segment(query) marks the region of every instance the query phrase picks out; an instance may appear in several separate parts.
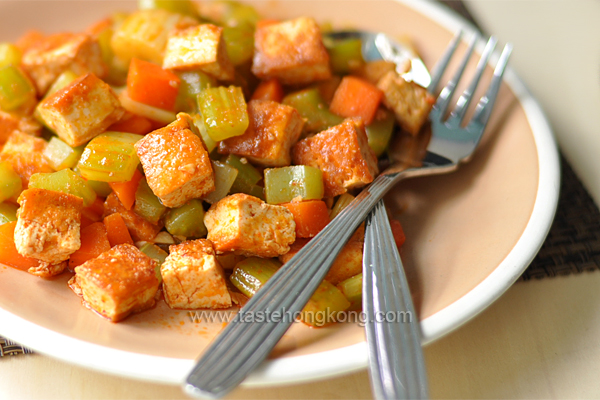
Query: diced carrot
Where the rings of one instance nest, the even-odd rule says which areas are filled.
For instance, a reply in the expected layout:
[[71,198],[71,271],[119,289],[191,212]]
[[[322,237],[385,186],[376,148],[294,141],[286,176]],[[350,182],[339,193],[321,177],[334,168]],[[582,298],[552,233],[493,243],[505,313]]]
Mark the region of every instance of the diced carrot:
[[139,183],[143,176],[140,172],[136,169],[132,178],[130,181],[122,182],[109,182],[110,186],[117,196],[123,205],[127,210],[131,210],[135,201],[135,194],[137,190]]
[[180,80],[177,75],[169,71],[162,69],[159,65],[133,58],[130,64],[127,79],[127,94],[131,99],[148,105],[167,110],[173,111],[176,101]]
[[92,223],[100,221],[102,219],[102,215],[104,211],[104,199],[100,197],[96,197],[95,201],[88,207],[83,208],[81,218],[80,225],[80,229],[82,229],[92,224]]
[[254,100],[269,100],[277,102],[281,102],[283,100],[284,94],[283,88],[279,81],[273,78],[266,81],[262,81],[257,87],[254,92],[251,99]]
[[36,30],[29,30],[23,34],[20,38],[18,38],[15,44],[23,53],[30,49],[38,45],[46,36],[40,31]]
[[122,217],[119,213],[111,214],[104,218],[104,224],[107,232],[107,236],[111,247],[121,244],[127,243],[133,245],[134,243],[128,230]]
[[69,269],[71,270],[89,260],[95,258],[104,252],[110,250],[111,246],[108,240],[106,229],[103,222],[96,222],[81,230],[80,236],[81,244],[80,248],[71,255],[69,261]]
[[279,20],[273,19],[264,19],[257,21],[256,28],[258,29],[263,28],[269,25],[275,24],[280,22]]
[[399,221],[394,219],[390,219],[389,221],[394,239],[399,250],[404,243],[406,239],[406,237],[400,222]]
[[383,96],[383,92],[373,85],[365,80],[351,76],[345,76],[342,80],[335,93],[330,106],[330,110],[334,113],[347,118],[354,117],[358,117],[362,118],[365,125],[369,125],[373,119]]
[[330,221],[329,212],[325,202],[321,200],[308,200],[310,201],[295,202],[280,204],[284,206],[293,214],[296,225],[296,236],[302,238],[308,238],[316,236]]
[[39,260],[29,257],[25,257],[18,253],[14,241],[14,232],[17,222],[13,221],[0,225],[0,264],[2,264],[26,271],[30,268],[36,267],[40,264]]
[[144,135],[152,131],[153,127],[152,122],[148,119],[139,115],[131,114],[129,118],[120,121],[112,125],[108,129],[108,131],[112,131],[132,133],[137,134]]

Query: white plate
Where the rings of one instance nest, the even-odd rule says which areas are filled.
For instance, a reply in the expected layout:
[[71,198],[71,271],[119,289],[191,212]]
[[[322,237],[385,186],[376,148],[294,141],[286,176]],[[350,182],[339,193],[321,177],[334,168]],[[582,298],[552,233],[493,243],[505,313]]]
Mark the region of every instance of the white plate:
[[[451,176],[426,178],[403,183],[386,199],[393,209],[403,211],[400,217],[408,238],[402,253],[426,344],[456,328],[486,308],[515,281],[537,253],[551,224],[557,202],[559,186],[559,162],[551,130],[540,108],[512,71],[508,70],[487,135],[474,159]],[[197,356],[223,325],[218,322],[192,323],[185,312],[170,310],[163,303],[152,310],[132,316],[122,323],[112,324],[99,318],[81,306],[79,300],[66,286],[66,275],[53,281],[46,281],[0,265],[0,333],[37,351],[75,364],[118,375],[174,384],[181,382]],[[256,4],[266,17],[277,18],[311,15],[320,21],[331,21],[338,26],[350,25],[372,30],[381,30],[392,35],[407,34],[413,38],[426,63],[430,68],[463,21],[444,8],[429,2],[368,1],[362,2],[269,1]],[[363,330],[358,324],[343,324],[316,330],[295,323],[277,347],[272,357],[245,381],[245,385],[269,385],[313,380],[350,372],[365,367],[367,359]],[[67,29],[80,30],[114,10],[133,7],[134,3],[98,2],[0,1],[0,40],[14,40],[28,28],[37,28],[48,33]],[[476,59],[469,67],[472,72]]]

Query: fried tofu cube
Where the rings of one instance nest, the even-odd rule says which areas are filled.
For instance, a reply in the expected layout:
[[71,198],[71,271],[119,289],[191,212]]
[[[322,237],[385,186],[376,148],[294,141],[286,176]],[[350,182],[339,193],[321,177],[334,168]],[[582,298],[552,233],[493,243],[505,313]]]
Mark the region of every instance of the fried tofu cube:
[[35,83],[39,96],[43,95],[62,72],[69,70],[78,75],[83,75],[89,72],[101,77],[109,71],[103,60],[99,43],[88,34],[59,33],[41,38],[24,53],[22,60],[22,66]]
[[163,225],[160,221],[158,224],[153,224],[133,211],[134,210],[127,210],[114,192],[108,195],[104,204],[104,211],[103,218],[114,213],[119,213],[123,219],[134,241],[152,241],[160,231]]
[[213,309],[231,308],[232,302],[227,286],[223,269],[216,259],[216,255],[212,243],[204,238],[192,241],[187,241],[177,245],[169,246],[170,253],[161,267],[165,300],[171,308],[190,309],[208,308]]
[[8,137],[8,139],[0,152],[0,161],[5,161],[9,162],[15,171],[22,179],[23,187],[27,187],[30,177],[35,173],[49,173],[54,171],[47,160],[42,154],[47,145],[46,141],[15,129]]
[[258,27],[255,33],[255,51],[253,60],[252,71],[255,75],[264,80],[271,78],[277,78],[282,84],[291,85],[301,85],[330,78],[331,74],[328,52],[323,44],[320,29],[316,22],[310,18],[303,17],[292,20]]
[[132,58],[136,58],[162,65],[165,48],[169,35],[173,31],[187,28],[199,24],[196,20],[178,13],[170,12],[164,9],[157,8],[139,10],[130,14],[115,31],[111,39],[111,47],[115,55],[124,65],[128,65]]
[[22,192],[18,200],[20,207],[17,213],[18,218],[14,236],[15,244],[20,255],[33,258],[52,264],[57,264],[68,259],[70,255],[80,248],[80,224],[83,201],[80,197],[60,192],[43,189],[32,188]]
[[281,167],[290,165],[291,161],[290,150],[301,135],[304,124],[304,120],[295,108],[272,101],[264,100],[252,100],[248,103],[249,127],[243,135],[230,138],[220,142],[219,150],[220,154],[234,154],[244,157],[257,164],[268,167]]
[[0,110],[0,145],[5,143],[12,132],[17,130],[31,135],[38,136],[41,132],[41,125],[31,117],[24,117],[5,112]]
[[428,93],[426,89],[414,82],[408,82],[405,80],[394,71],[389,71],[378,82],[377,87],[384,92],[383,102],[389,109],[393,111],[400,126],[404,130],[414,136],[418,134],[421,128],[426,121],[435,101],[434,97]]
[[205,215],[204,221],[208,231],[207,239],[213,243],[217,253],[233,252],[238,255],[264,257],[262,258],[276,257],[289,251],[289,245],[295,241],[295,223],[292,213],[283,206],[270,205],[255,197],[246,194],[238,193],[226,197],[211,206]]
[[136,151],[145,172],[148,185],[165,206],[173,208],[178,207],[195,198],[200,198],[215,190],[214,174],[208,153],[200,137],[194,133],[195,127],[187,114],[179,113],[176,121],[163,128],[153,131],[135,144]]
[[72,147],[78,146],[87,142],[104,131],[111,125],[121,119],[125,112],[117,96],[109,85],[91,73],[76,80],[62,89],[54,93],[45,99],[38,105],[37,110],[47,125],[55,131],[60,138]]
[[347,119],[342,123],[296,143],[292,150],[293,164],[313,166],[322,170],[325,189],[324,197],[333,197],[345,193],[348,189],[361,187],[373,181],[378,172],[377,158],[369,146],[363,123],[361,119]]
[[147,256],[135,247],[129,244],[120,244],[75,268],[75,278],[71,285],[76,294],[79,290],[86,304],[100,314],[114,322],[120,321],[132,313],[142,311],[152,307],[155,303],[155,296],[159,287],[159,280],[157,274],[157,261]]
[[52,264],[45,262],[40,261],[38,265],[34,267],[30,267],[27,272],[33,275],[43,278],[51,278],[60,274],[66,269],[68,263],[67,261],[59,262],[61,263]]
[[190,70],[200,70],[211,75],[219,80],[230,81],[234,79],[235,71],[227,53],[223,36],[223,28],[210,24],[203,24],[198,26],[188,28],[184,30],[173,32],[169,37],[167,42],[163,64],[163,68],[173,70],[183,71]]
[[[335,285],[345,280],[362,272],[362,264],[364,241],[364,226],[361,225],[345,245],[335,260],[324,279]],[[279,260],[284,264],[288,261],[309,242],[309,239],[297,239],[291,247],[289,252],[283,255],[279,256]]]

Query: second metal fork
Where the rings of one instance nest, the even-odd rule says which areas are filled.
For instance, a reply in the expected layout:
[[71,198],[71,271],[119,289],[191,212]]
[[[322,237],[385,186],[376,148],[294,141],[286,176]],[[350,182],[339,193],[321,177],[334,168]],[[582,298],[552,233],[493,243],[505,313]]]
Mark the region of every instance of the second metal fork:
[[[372,184],[365,189],[330,223],[275,274],[256,295],[251,298],[238,315],[223,331],[203,355],[186,380],[185,391],[192,395],[207,397],[221,397],[235,387],[255,368],[264,360],[295,319],[296,315],[304,306],[323,279],[344,245],[356,229],[382,197],[400,180],[410,177],[444,173],[455,170],[460,162],[468,158],[477,146],[492,109],[512,47],[507,45],[501,55],[488,91],[480,101],[471,122],[464,128],[460,128],[460,122],[493,48],[488,42],[472,83],[459,100],[457,107],[447,121],[442,121],[453,93],[469,59],[472,47],[456,75],[441,93],[432,113],[432,137],[422,167],[406,169],[405,165],[393,165],[376,178]],[[457,37],[451,44],[434,71],[431,87],[437,86],[461,38]],[[260,315],[261,319],[243,318],[249,315]],[[278,315],[277,319],[267,317]]]

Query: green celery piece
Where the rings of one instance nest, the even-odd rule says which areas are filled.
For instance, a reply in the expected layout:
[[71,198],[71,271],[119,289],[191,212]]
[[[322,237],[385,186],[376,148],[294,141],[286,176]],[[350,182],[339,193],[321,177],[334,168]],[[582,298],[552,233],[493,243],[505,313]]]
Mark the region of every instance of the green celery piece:
[[196,10],[192,1],[188,0],[138,0],[138,9],[163,9],[168,11],[185,15],[196,18],[198,16]]
[[118,132],[107,132],[94,138],[87,144],[79,161],[78,168],[82,176],[87,179],[103,182],[120,182],[129,181],[132,177],[139,163],[139,160],[133,145],[144,136],[135,134]]
[[305,130],[311,133],[316,132],[320,132],[343,122],[343,118],[333,113],[329,110],[328,106],[321,96],[317,87],[313,87],[291,93],[284,97],[282,103],[296,108],[302,117],[306,119]]
[[35,89],[29,80],[21,70],[16,66],[12,65],[8,65],[0,68],[0,109],[7,111],[13,111],[29,101],[34,101],[36,97],[36,93]]
[[355,197],[352,195],[348,193],[343,193],[345,194],[340,195],[331,210],[330,214],[330,218],[332,219],[336,217],[344,208],[346,208]]
[[107,196],[111,194],[113,190],[107,182],[96,181],[92,180],[88,180],[88,185],[95,191],[98,196],[106,198]]
[[384,153],[392,136],[395,122],[395,117],[393,113],[384,109],[379,109],[374,120],[373,120],[371,124],[365,127],[369,145],[376,155],[378,157]]
[[203,200],[211,204],[213,204],[226,197],[235,181],[239,171],[236,168],[219,161],[211,161],[213,172],[214,170],[215,187],[214,191],[203,197]]
[[74,168],[83,152],[85,145],[83,145],[73,148],[57,137],[53,135],[43,152],[44,157],[46,158],[54,170],[61,170],[67,168]]
[[144,177],[139,183],[135,196],[135,200],[134,211],[148,221],[154,224],[156,224],[167,210],[167,208],[162,204],[158,198],[152,191]]
[[243,23],[234,27],[226,26],[223,29],[223,38],[228,56],[234,66],[238,66],[250,61],[252,59],[254,52],[254,35],[255,27],[248,23]]
[[152,243],[146,243],[141,247],[139,249],[140,251],[149,257],[157,261],[156,273],[157,279],[158,277],[159,282],[162,282],[162,276],[160,272],[160,268],[165,261],[168,253],[163,250],[159,247]]
[[4,201],[11,198],[15,198],[21,193],[22,189],[22,181],[20,177],[14,170],[11,165],[8,161],[0,161],[0,202]]
[[348,310],[355,311],[362,309],[362,295],[363,277],[362,272],[341,282],[337,284],[337,288],[341,291],[351,304]]
[[262,178],[261,174],[244,158],[244,162],[239,156],[229,154],[225,160],[225,164],[235,168],[238,170],[238,174],[230,190],[230,193],[243,193],[250,194],[253,188]]
[[338,39],[324,38],[323,42],[328,51],[330,58],[330,64],[334,74],[345,75],[364,64],[364,60],[362,56],[362,40],[354,38],[348,39]]
[[254,7],[250,5],[241,3],[236,1],[226,1],[226,3],[229,3],[230,7],[224,18],[223,24],[231,27],[238,26],[245,23],[255,26],[261,17]]
[[31,176],[29,182],[29,188],[36,188],[57,191],[74,195],[83,199],[85,207],[89,206],[96,200],[96,193],[88,183],[88,182],[70,169],[64,169],[60,171],[52,173],[36,173]]
[[8,222],[16,221],[18,219],[17,218],[16,214],[18,209],[18,206],[13,204],[7,203],[0,203],[0,225],[2,225]]
[[227,88],[221,86],[214,88],[208,88],[202,91],[198,96],[198,108],[208,135],[215,141],[220,141],[232,137],[241,135],[245,132],[249,125],[249,121],[246,102],[242,91],[240,87],[232,86]]
[[265,191],[267,204],[275,204],[288,203],[295,199],[298,200],[317,200],[322,198],[324,193],[324,186],[323,182],[322,171],[317,168],[309,166],[300,165],[286,167],[265,169]]
[[258,185],[254,185],[249,191],[247,194],[258,198],[264,201],[266,200],[265,193],[265,188],[263,187]]
[[306,324],[315,327],[321,327],[327,325],[332,322],[335,322],[337,314],[346,310],[352,305],[338,288],[327,281],[322,281],[302,311],[300,319]]
[[20,65],[21,61],[22,54],[18,47],[13,44],[9,43],[0,43],[0,67],[11,65],[17,66]]
[[187,71],[175,73],[180,79],[180,83],[176,106],[177,110],[189,112],[197,112],[197,96],[205,89],[217,86],[217,83],[215,79],[201,71]]
[[165,218],[165,227],[170,234],[182,236],[186,237],[199,238],[207,235],[207,229],[204,224],[204,209],[201,200],[196,199],[192,199],[182,206],[175,208],[169,210]]
[[249,297],[252,297],[277,271],[281,267],[281,263],[275,259],[266,259],[255,257],[250,257],[236,264],[234,270],[229,279],[234,286],[244,294]]
[[78,78],[79,76],[75,73],[69,70],[67,70],[60,74],[52,84],[48,90],[44,98],[46,98],[52,94],[62,89]]
[[197,113],[192,116],[193,123],[197,128],[201,138],[203,141],[209,154],[213,152],[217,147],[218,143],[211,138],[208,134],[201,115]]

